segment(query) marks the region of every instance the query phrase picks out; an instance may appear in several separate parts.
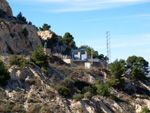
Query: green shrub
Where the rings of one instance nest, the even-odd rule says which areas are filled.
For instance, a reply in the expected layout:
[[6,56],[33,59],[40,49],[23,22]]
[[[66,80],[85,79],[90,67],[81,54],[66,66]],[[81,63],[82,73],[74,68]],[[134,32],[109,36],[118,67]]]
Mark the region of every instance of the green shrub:
[[142,109],[140,113],[149,113],[150,111],[147,107],[146,107],[142,108]]
[[0,61],[0,86],[4,86],[7,85],[7,80],[9,80],[10,76],[8,70],[4,65],[2,61]]
[[123,86],[124,80],[122,79],[119,80],[119,79],[112,77],[111,76],[107,82],[107,84],[109,87],[113,87],[117,89],[123,88]]
[[84,94],[84,98],[91,99],[93,95],[91,92],[87,92]]
[[21,56],[15,55],[11,55],[9,61],[10,65],[16,65],[21,68],[27,67],[26,66],[30,63],[28,61]]
[[74,81],[69,78],[65,78],[63,81],[63,84],[67,87],[72,87],[74,83]]
[[48,65],[48,59],[47,61],[48,56],[44,53],[44,49],[43,49],[42,45],[38,45],[37,48],[38,49],[35,49],[32,53],[32,54],[31,58],[33,62],[37,65],[41,67],[47,67]]
[[48,73],[48,71],[46,67],[41,67],[41,72],[47,75]]
[[85,86],[82,90],[82,92],[83,94],[87,92],[91,92],[89,93],[94,94],[95,93],[94,88],[93,88],[89,86]]
[[65,97],[69,97],[71,94],[70,90],[67,88],[63,86],[58,86],[60,87],[56,87],[56,89],[58,92],[60,94]]
[[85,86],[89,86],[92,85],[85,81],[76,81],[74,84],[74,86],[78,88],[80,90],[82,90]]
[[29,34],[28,31],[25,27],[22,32],[26,38]]
[[77,101],[79,101],[83,99],[84,97],[84,95],[80,94],[75,94],[74,96],[73,94],[73,99]]
[[99,94],[99,95],[107,97],[110,96],[110,92],[109,88],[105,83],[104,85],[99,81],[97,81],[96,84],[97,90],[97,94]]

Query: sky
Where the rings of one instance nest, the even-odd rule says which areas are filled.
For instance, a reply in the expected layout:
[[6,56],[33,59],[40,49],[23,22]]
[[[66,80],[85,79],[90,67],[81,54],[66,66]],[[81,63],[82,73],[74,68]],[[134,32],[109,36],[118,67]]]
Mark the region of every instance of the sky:
[[130,56],[135,55],[144,57],[150,64],[150,0],[7,0],[9,3],[13,11],[13,15],[16,16],[21,11],[25,17],[35,25],[39,27],[46,23],[51,25],[51,30],[57,34],[63,36],[66,32],[70,32],[74,38],[76,42],[77,46],[88,45],[92,47],[96,50],[101,54],[107,55],[106,44],[106,31],[110,31],[111,45],[111,61],[114,61],[116,59],[126,59]]

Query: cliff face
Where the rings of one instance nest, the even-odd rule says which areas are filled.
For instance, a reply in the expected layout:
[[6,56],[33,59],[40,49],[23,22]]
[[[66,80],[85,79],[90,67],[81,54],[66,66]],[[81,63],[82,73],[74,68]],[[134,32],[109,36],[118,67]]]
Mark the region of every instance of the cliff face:
[[[4,19],[0,19],[0,41],[1,39],[0,44],[0,53],[17,54],[27,54],[31,53],[31,51],[35,48],[36,48],[37,45],[41,43],[40,39],[37,34],[36,29],[34,26],[23,24],[14,23],[10,21],[8,21]],[[26,32],[25,34],[25,30],[26,28]]]
[[12,10],[9,5],[7,1],[5,0],[0,0],[0,9],[1,9],[7,13],[8,15],[12,16],[13,15]]
[[0,54],[29,54],[35,49],[37,45],[41,44],[41,42],[36,30],[35,26],[20,23],[20,21],[14,17],[12,15],[11,17],[12,13],[11,9],[8,4],[5,0],[1,0],[0,3]]

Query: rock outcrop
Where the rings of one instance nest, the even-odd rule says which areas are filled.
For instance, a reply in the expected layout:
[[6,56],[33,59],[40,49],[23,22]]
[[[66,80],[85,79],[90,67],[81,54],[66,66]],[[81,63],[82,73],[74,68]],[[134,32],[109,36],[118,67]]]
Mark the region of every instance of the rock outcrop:
[[12,10],[7,1],[5,0],[0,0],[0,9],[1,9],[7,13],[8,15],[12,16],[13,15]]
[[49,30],[45,30],[47,31],[40,31],[39,30],[38,35],[41,36],[42,39],[45,40],[52,38],[53,33]]
[[[37,45],[41,44],[41,41],[37,33],[36,27],[31,25],[21,23],[19,20],[12,16],[9,15],[13,15],[11,13],[11,9],[9,10],[6,10],[6,7],[5,8],[3,7],[8,5],[5,5],[8,4],[6,1],[2,0],[0,2],[0,54],[29,54],[35,49]],[[9,4],[8,6],[7,9],[9,9]],[[7,13],[3,12],[6,11],[7,11]]]
[[[36,29],[35,27],[31,25],[23,24],[13,23],[12,21],[8,21],[4,19],[0,19],[0,41],[1,39],[0,44],[0,53],[17,54],[30,54],[33,49],[35,49],[37,45],[41,43],[40,39],[37,34]],[[25,33],[26,31],[26,35]]]

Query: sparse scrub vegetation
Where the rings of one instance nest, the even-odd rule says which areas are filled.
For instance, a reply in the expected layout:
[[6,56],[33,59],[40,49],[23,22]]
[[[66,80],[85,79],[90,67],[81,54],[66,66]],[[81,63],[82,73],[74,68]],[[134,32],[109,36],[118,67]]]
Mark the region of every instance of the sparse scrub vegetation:
[[73,80],[69,78],[65,78],[63,81],[64,86],[68,87],[72,87],[74,85],[74,81]]
[[93,95],[91,92],[87,92],[85,93],[84,94],[84,98],[89,99],[91,99]]
[[109,88],[106,84],[102,84],[99,80],[97,82],[96,80],[97,93],[98,94],[102,96],[109,97],[110,96],[110,92]]
[[76,81],[74,84],[75,88],[76,87],[80,90],[82,90],[84,87],[89,86],[91,85],[87,82],[83,81]]
[[58,86],[57,88],[56,86],[56,91],[57,89],[58,93],[65,97],[67,97],[71,96],[71,93],[69,89],[63,86]]
[[79,101],[83,99],[84,97],[84,95],[82,94],[75,94],[74,96],[73,94],[73,99],[77,101]]
[[85,86],[84,88],[83,86],[82,93],[83,94],[89,92],[92,94],[96,93],[95,92],[94,88],[90,86]]
[[21,56],[17,55],[11,55],[9,61],[10,65],[16,65],[21,68],[22,68],[26,67],[29,63],[29,61],[25,59]]
[[45,74],[46,76],[48,74],[48,70],[46,69],[47,68],[42,66],[41,68],[41,72]]
[[29,34],[27,28],[24,28],[22,32],[26,38]]
[[141,110],[142,111],[138,113],[149,113],[150,111],[147,107],[145,107]]

